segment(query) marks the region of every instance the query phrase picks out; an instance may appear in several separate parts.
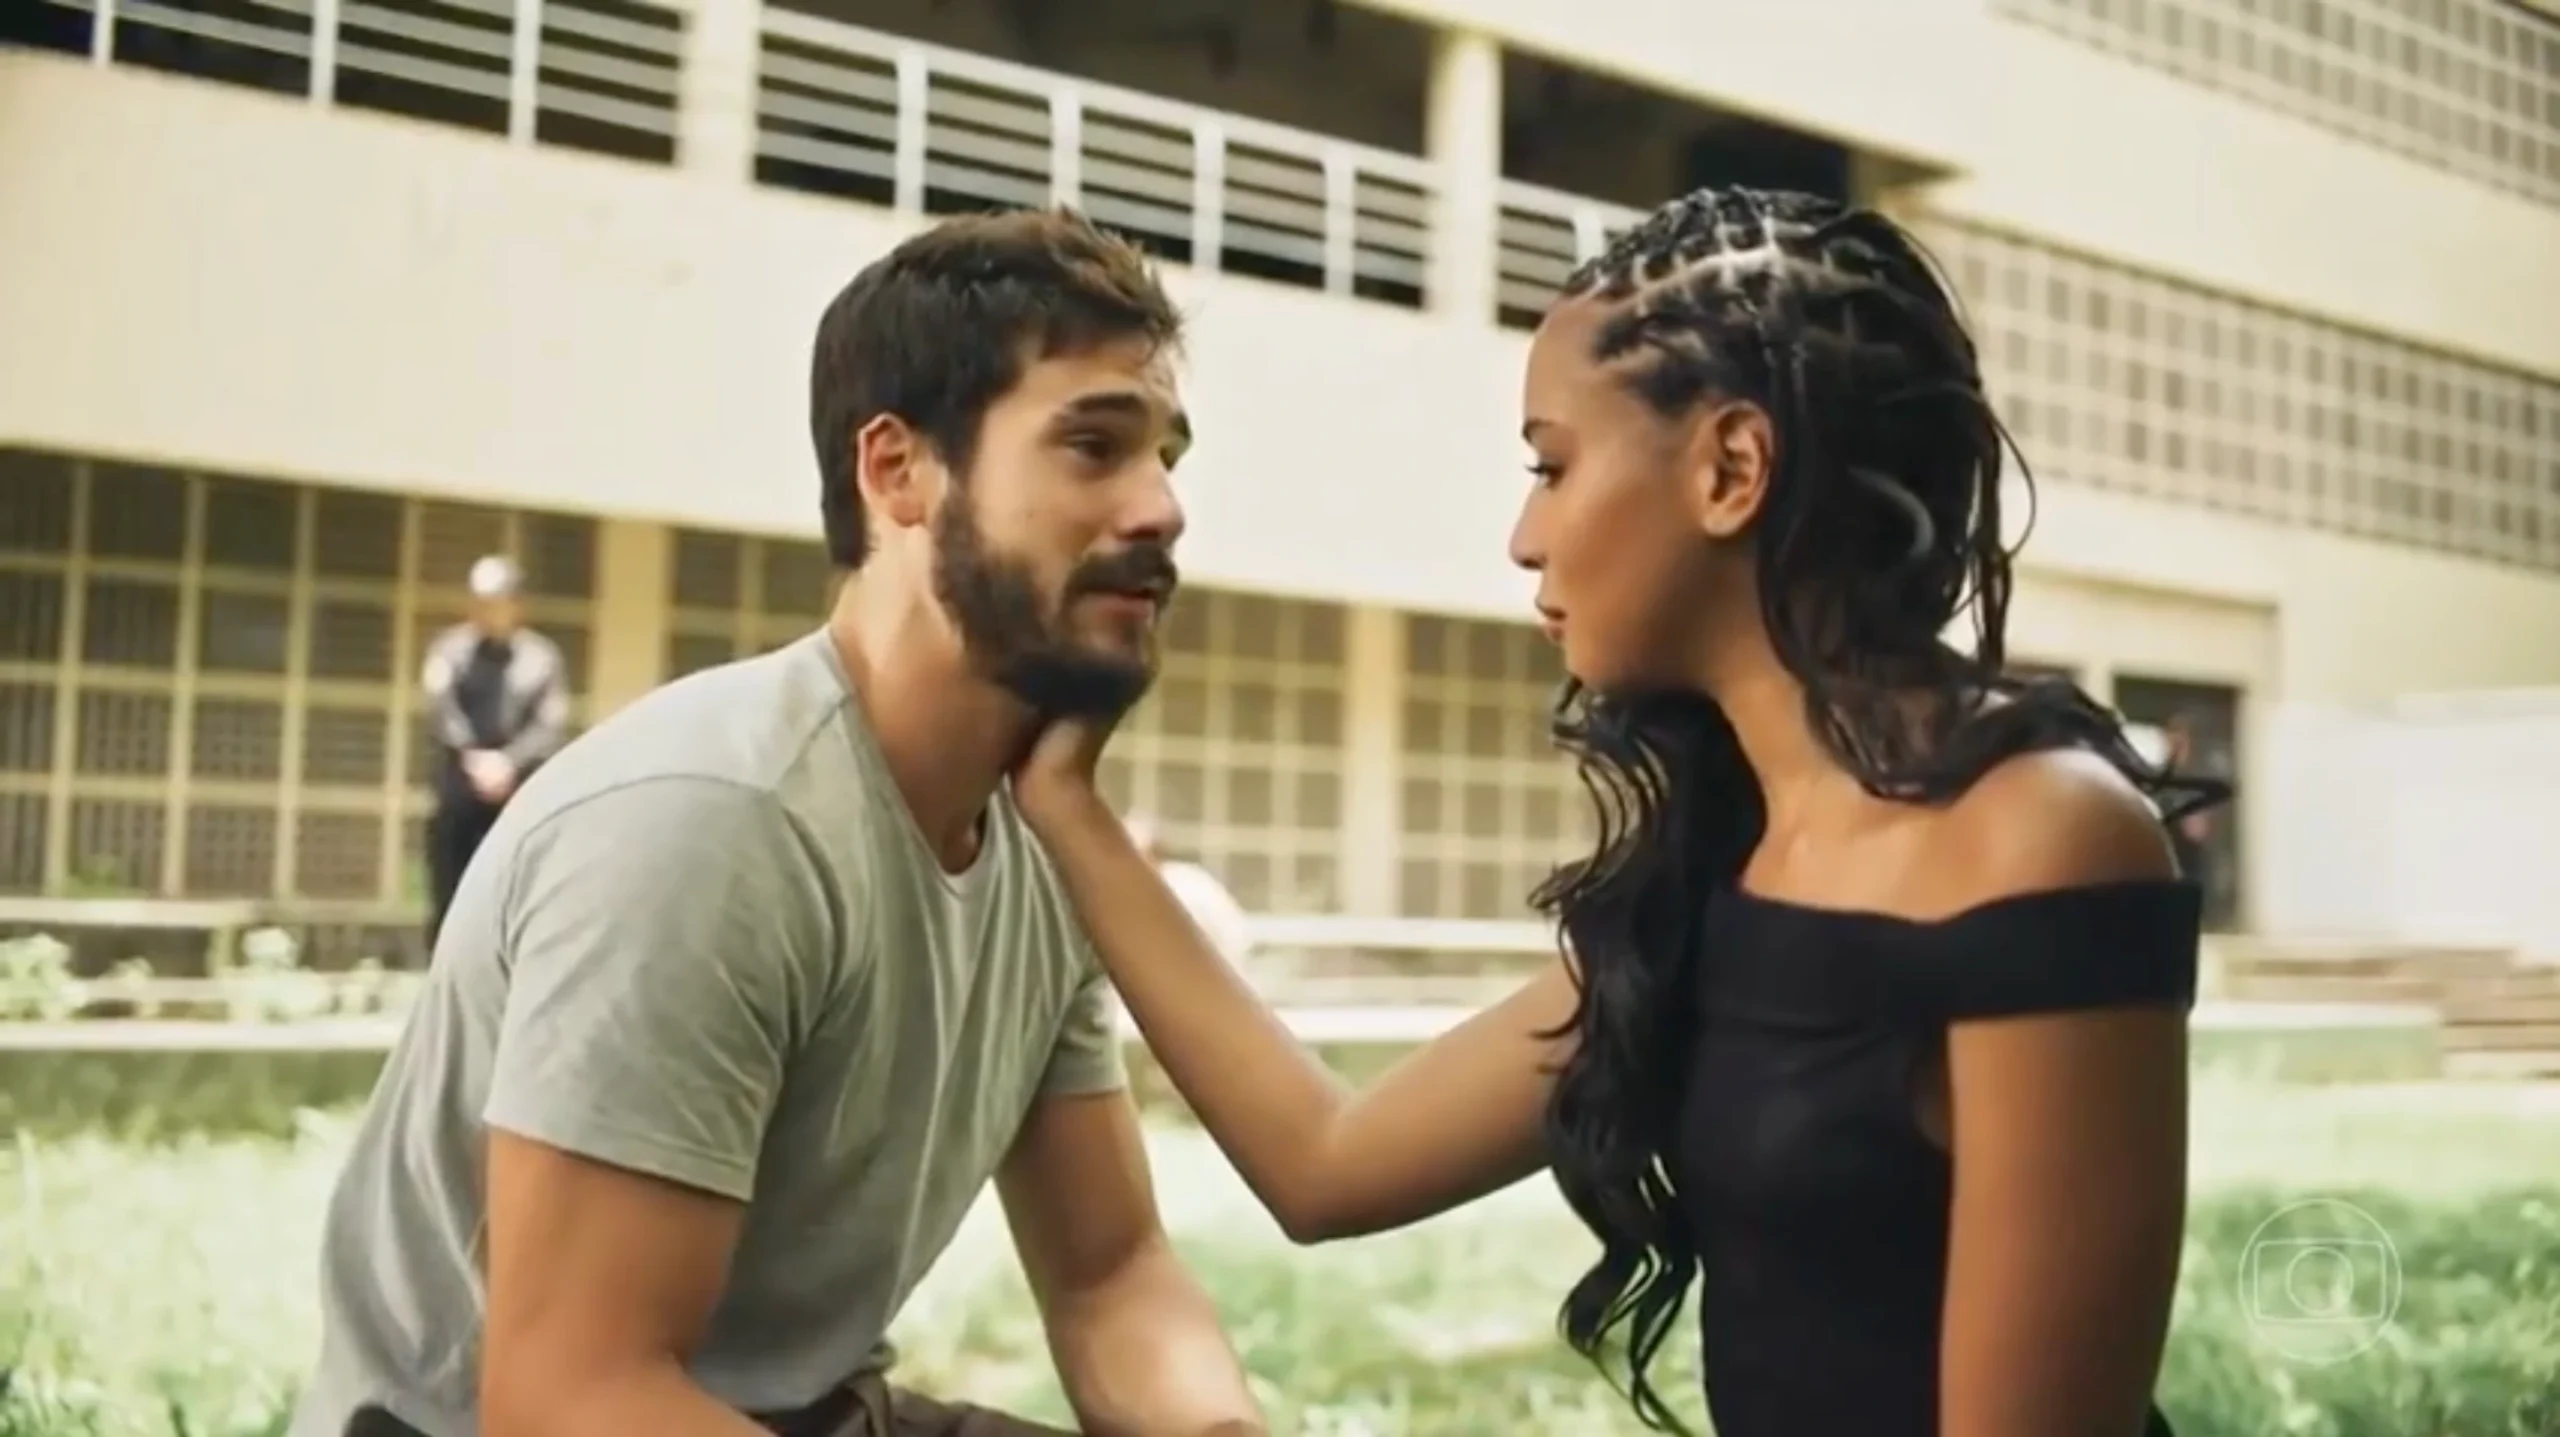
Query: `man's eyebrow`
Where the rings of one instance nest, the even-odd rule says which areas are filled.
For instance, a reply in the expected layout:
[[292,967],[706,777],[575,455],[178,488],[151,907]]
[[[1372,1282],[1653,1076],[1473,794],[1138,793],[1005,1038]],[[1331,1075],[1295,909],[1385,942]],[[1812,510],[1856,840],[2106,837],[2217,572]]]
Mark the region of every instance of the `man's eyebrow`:
[[[1108,418],[1144,421],[1154,418],[1159,407],[1142,394],[1132,391],[1107,391],[1079,396],[1062,405],[1057,416],[1059,423],[1080,418]],[[1168,426],[1177,441],[1186,447],[1194,440],[1191,419],[1186,411],[1176,408],[1169,413]]]

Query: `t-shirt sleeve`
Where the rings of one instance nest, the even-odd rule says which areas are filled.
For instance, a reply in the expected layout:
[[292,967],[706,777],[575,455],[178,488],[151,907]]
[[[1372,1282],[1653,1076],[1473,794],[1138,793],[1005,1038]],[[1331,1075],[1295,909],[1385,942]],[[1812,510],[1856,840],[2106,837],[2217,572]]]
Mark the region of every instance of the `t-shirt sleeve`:
[[1090,968],[1071,1001],[1049,1059],[1040,1089],[1043,1096],[1072,1096],[1113,1091],[1126,1087],[1127,1078],[1118,1024],[1116,996],[1098,966]]
[[528,836],[507,879],[502,944],[509,979],[484,1118],[493,1127],[590,1159],[744,1201],[753,1191],[764,1134],[799,1036],[823,1001],[838,945],[823,865],[771,795],[714,779],[658,778],[610,791],[553,815]]

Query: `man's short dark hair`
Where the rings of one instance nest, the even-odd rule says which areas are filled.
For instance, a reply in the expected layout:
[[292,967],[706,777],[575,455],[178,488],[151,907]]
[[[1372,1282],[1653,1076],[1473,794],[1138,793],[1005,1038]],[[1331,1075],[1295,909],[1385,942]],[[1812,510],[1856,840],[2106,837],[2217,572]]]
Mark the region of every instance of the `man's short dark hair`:
[[1065,208],[973,215],[945,221],[907,240],[855,276],[826,309],[818,325],[813,354],[810,416],[828,553],[839,568],[858,568],[870,551],[866,520],[854,474],[856,431],[881,414],[895,414],[924,435],[955,474],[966,474],[987,408],[1015,384],[1028,361],[1136,337],[1160,346],[1178,343],[1182,321],[1144,253]]

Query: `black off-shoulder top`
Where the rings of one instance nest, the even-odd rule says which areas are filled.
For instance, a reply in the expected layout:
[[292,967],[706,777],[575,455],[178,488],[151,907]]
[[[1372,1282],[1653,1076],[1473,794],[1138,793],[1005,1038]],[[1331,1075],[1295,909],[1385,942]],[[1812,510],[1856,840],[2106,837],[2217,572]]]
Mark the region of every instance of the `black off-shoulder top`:
[[[1693,1052],[1669,1164],[1702,1259],[1702,1364],[1718,1437],[1938,1437],[1939,1340],[1948,1250],[1952,1159],[1920,1129],[1914,1077],[1938,1056],[1947,1024],[1973,1018],[2124,1006],[2191,1006],[2196,986],[2201,901],[2192,883],[2162,879],[2075,888],[2002,899],[1937,922],[1814,908],[1729,890],[1710,899],[1699,946]],[[2150,1437],[2167,1437],[2170,1428],[2155,1409]]]

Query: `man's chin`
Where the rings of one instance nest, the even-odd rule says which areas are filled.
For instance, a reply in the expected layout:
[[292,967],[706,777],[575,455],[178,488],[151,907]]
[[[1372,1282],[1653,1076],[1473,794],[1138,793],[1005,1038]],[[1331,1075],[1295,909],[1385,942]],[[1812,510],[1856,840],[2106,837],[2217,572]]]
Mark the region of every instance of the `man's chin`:
[[1152,656],[1081,645],[1072,650],[1057,650],[1020,656],[1000,668],[996,681],[1031,708],[1048,716],[1116,721],[1143,700],[1156,675]]
[[1115,596],[1096,596],[1071,605],[1064,625],[1071,645],[1094,654],[1115,658],[1151,661],[1162,610],[1157,605]]
[[1158,640],[1154,620],[1135,608],[1116,613],[1087,615],[1060,637],[1050,658],[1067,664],[1131,671],[1150,681],[1158,665]]

